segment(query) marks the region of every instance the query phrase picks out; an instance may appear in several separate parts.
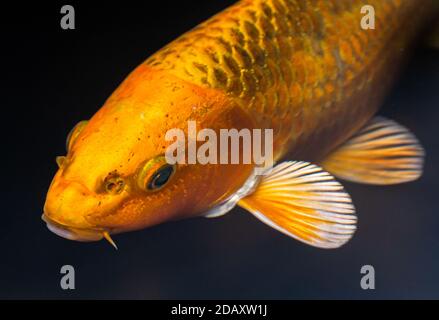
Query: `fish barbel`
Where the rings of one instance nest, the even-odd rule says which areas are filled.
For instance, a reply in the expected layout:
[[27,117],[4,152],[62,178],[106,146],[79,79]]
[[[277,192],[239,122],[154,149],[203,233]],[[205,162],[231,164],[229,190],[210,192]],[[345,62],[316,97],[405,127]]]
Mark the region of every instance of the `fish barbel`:
[[[90,241],[105,238],[112,242],[110,234],[140,229],[171,220],[203,215],[210,217],[223,215],[236,205],[243,207],[269,226],[310,245],[323,248],[336,248],[347,242],[356,230],[356,217],[351,198],[335,178],[371,184],[395,184],[414,180],[421,175],[424,152],[416,138],[404,127],[384,118],[373,118],[395,80],[417,37],[435,17],[438,5],[432,0],[370,0],[366,3],[361,0],[243,0],[211,18],[158,51],[132,72],[91,119],[79,123],[67,138],[68,154],[57,159],[59,169],[48,191],[43,218],[54,233],[73,240]],[[187,121],[195,121],[200,128],[221,129],[272,129],[275,166],[262,177],[254,177],[255,164],[168,164],[164,155],[171,142],[165,138],[168,131],[176,127],[186,131]],[[365,5],[373,9],[375,28],[369,29],[362,26]]]

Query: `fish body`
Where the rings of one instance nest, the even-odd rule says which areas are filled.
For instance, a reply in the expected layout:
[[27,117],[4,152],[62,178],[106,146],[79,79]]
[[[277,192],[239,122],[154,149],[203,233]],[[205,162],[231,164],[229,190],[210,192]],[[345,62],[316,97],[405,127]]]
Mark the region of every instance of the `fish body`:
[[[349,239],[355,229],[356,220],[350,198],[332,176],[319,167],[305,162],[286,163],[273,168],[263,180],[252,178],[255,164],[188,164],[171,166],[164,160],[164,153],[171,143],[165,137],[172,128],[187,130],[187,121],[195,121],[199,128],[209,128],[217,132],[224,128],[273,129],[274,161],[286,158],[316,162],[335,170],[333,174],[370,183],[382,182],[381,173],[403,168],[409,182],[419,175],[421,149],[416,140],[401,127],[386,121],[374,122],[371,130],[362,130],[363,135],[353,140],[355,148],[361,143],[391,146],[398,149],[392,157],[404,156],[403,162],[396,162],[379,148],[376,153],[385,160],[379,168],[365,168],[354,162],[351,176],[335,165],[353,153],[359,160],[357,149],[344,143],[365,126],[380,106],[416,36],[433,15],[434,2],[409,0],[369,1],[376,14],[376,29],[364,30],[361,26],[363,1],[245,0],[239,2],[188,32],[153,55],[133,71],[91,119],[78,125],[69,136],[67,156],[59,158],[59,169],[49,189],[43,217],[52,231],[66,238],[85,241],[98,240],[111,234],[140,229],[171,220],[197,216],[228,203],[227,210],[237,204],[247,209],[264,222],[282,232],[307,243],[320,247],[338,247]],[[383,129],[396,137],[396,142],[376,140],[370,131]],[[396,148],[402,136],[407,147]]]
[[240,2],[202,24],[170,44],[149,58],[145,63],[155,69],[163,70],[202,87],[214,88],[225,94],[249,114],[257,127],[274,129],[275,153],[279,159],[287,153],[292,153],[293,158],[314,160],[320,158],[359,129],[375,114],[394,79],[416,35],[432,15],[433,1],[399,0],[382,1],[378,0],[366,2],[375,9],[376,25],[374,30],[363,29],[360,22],[364,16],[361,9],[366,5],[362,0],[303,1],[299,0],[250,1]]

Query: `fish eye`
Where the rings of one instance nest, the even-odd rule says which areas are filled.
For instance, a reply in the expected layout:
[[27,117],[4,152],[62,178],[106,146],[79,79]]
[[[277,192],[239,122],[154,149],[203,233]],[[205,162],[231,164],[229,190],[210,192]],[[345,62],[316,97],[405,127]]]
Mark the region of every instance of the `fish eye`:
[[82,130],[87,124],[88,122],[87,120],[83,120],[76,124],[69,133],[66,140],[66,149],[68,153],[71,148],[73,143],[76,139]]
[[143,190],[155,191],[160,189],[165,186],[168,181],[169,181],[176,170],[176,166],[167,163],[165,157],[160,156],[155,158],[148,161],[142,168],[138,175],[138,186]]
[[167,183],[174,172],[175,168],[175,166],[168,164],[167,164],[163,166],[153,174],[149,181],[146,187],[150,190],[154,190],[158,189],[162,187]]

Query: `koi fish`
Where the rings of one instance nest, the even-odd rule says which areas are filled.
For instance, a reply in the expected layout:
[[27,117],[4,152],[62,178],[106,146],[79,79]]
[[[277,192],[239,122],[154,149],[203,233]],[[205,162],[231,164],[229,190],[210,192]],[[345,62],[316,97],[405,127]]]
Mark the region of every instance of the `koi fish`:
[[[366,30],[361,27],[363,0],[243,0],[233,5],[175,40],[150,57],[130,74],[89,121],[82,121],[73,128],[67,139],[67,155],[56,158],[59,168],[49,188],[42,217],[51,231],[67,239],[82,241],[106,239],[115,246],[110,235],[144,228],[168,221],[198,216],[215,217],[225,214],[238,204],[266,224],[291,237],[318,248],[337,248],[346,243],[356,231],[357,217],[351,197],[336,179],[376,185],[396,184],[416,180],[422,173],[424,151],[416,137],[406,128],[391,120],[374,116],[392,85],[416,37],[434,17],[435,1],[397,0],[369,0],[367,4],[375,9],[376,28]],[[175,127],[184,130],[188,121],[195,121],[200,128],[223,129],[272,129],[274,166],[260,176],[254,174],[256,164],[171,164],[166,161],[165,152],[172,142],[165,139],[167,132]]]

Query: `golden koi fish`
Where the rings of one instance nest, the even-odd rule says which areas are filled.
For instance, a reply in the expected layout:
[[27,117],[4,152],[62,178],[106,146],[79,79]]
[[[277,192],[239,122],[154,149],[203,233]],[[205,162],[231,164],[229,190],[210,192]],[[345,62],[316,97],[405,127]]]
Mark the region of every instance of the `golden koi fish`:
[[[357,220],[351,198],[335,178],[370,184],[395,184],[414,180],[422,174],[423,150],[416,138],[404,127],[384,118],[373,118],[394,80],[415,37],[433,17],[435,5],[433,0],[368,0],[367,4],[375,9],[376,29],[363,29],[361,24],[365,2],[361,0],[245,0],[237,3],[188,32],[153,55],[133,71],[90,120],[80,122],[67,137],[67,156],[56,158],[59,168],[48,191],[43,218],[50,230],[68,239],[83,241],[99,240],[104,237],[113,243],[109,235],[144,228],[167,221],[204,215],[208,217],[221,216],[237,205],[246,209],[263,222],[285,234],[313,246],[324,248],[336,248],[347,242],[355,232]],[[254,175],[255,164],[169,164],[164,153],[173,142],[165,139],[166,133],[175,128],[186,130],[188,121],[195,121],[199,128],[222,129],[272,129],[274,160],[277,164],[262,176]]]

